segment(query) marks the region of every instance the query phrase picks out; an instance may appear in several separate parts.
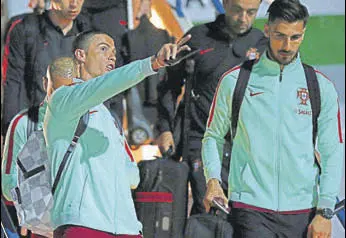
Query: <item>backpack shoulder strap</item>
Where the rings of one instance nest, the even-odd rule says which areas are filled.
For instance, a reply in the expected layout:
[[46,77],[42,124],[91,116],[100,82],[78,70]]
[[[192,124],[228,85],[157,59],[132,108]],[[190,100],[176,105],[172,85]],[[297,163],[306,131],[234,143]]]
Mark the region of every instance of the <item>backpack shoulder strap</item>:
[[59,182],[63,171],[66,165],[68,159],[70,155],[74,150],[76,145],[77,144],[80,137],[85,131],[87,127],[89,119],[89,111],[83,115],[80,119],[78,125],[71,143],[68,148],[59,167],[58,171],[53,184],[52,189],[52,190],[53,197],[55,192],[57,186]]
[[[303,63],[303,66],[305,74],[308,89],[311,106],[312,114],[312,119],[313,131],[312,130],[313,137],[313,141],[314,149],[316,146],[316,141],[318,129],[318,119],[321,109],[321,104],[320,89],[316,74],[316,73],[313,67],[309,65]],[[319,169],[319,174],[321,174],[321,170],[322,170],[320,162],[317,156],[316,155],[316,150],[315,153],[315,162]]]
[[251,71],[255,60],[251,60],[243,63],[241,67],[236,85],[233,93],[232,104],[231,128],[232,138],[234,139],[236,134],[239,117],[240,108],[241,106],[250,77]]
[[37,130],[38,126],[39,108],[39,106],[33,106],[28,109],[28,113],[27,130],[27,140],[30,137],[31,133]]
[[313,132],[313,142],[314,146],[316,145],[316,141],[318,128],[318,122],[317,124],[318,119],[321,109],[321,101],[319,84],[317,78],[314,68],[308,65],[303,63],[303,66],[307,83],[312,112]]

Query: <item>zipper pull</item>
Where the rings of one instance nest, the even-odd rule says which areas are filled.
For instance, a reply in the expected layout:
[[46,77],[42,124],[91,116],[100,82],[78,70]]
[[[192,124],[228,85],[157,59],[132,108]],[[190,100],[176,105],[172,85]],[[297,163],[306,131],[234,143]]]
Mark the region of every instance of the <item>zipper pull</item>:
[[280,69],[280,74],[279,81],[281,84],[282,80],[282,75],[283,71],[284,70]]

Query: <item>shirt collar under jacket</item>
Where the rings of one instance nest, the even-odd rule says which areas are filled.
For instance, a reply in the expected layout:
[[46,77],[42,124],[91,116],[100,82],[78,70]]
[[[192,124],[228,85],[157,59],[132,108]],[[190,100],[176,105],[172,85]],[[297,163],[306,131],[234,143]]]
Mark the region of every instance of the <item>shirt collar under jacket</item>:
[[[268,58],[268,51],[266,50],[262,55],[259,60],[258,64],[259,68],[261,68],[265,74],[272,75],[280,75],[280,64]],[[291,72],[297,70],[300,66],[301,68],[301,61],[299,51],[298,54],[296,58],[289,64],[284,66],[283,71],[284,72]]]
[[73,83],[83,83],[84,81],[84,80],[77,78],[73,78]]

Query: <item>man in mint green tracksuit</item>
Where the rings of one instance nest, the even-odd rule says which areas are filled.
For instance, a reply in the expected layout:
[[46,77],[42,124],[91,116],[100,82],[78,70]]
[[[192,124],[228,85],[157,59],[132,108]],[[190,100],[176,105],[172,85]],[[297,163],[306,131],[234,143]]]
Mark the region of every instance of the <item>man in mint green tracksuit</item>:
[[116,52],[113,39],[109,36],[101,32],[85,32],[78,36],[73,45],[74,54],[79,74],[79,79],[69,80],[57,80],[51,83],[52,94],[49,96],[48,105],[44,121],[44,131],[52,172],[52,182],[55,177],[63,157],[72,139],[80,117],[89,111],[89,122],[86,130],[79,140],[62,175],[54,196],[54,205],[52,213],[52,220],[54,228],[54,237],[72,238],[77,237],[140,237],[142,226],[137,219],[130,189],[139,183],[139,172],[137,167],[130,173],[127,168],[127,163],[135,163],[129,147],[120,128],[119,129],[110,113],[102,103],[108,99],[138,83],[143,79],[153,74],[161,67],[166,66],[165,60],[175,57],[177,53],[183,50],[189,50],[189,47],[183,45],[191,36],[184,37],[178,44],[165,44],[155,56],[134,62],[114,70],[116,60],[115,56]]
[[[240,111],[237,132],[233,143],[229,179],[229,198],[232,209],[230,220],[235,230],[235,238],[304,237],[322,238],[331,236],[331,215],[336,202],[341,180],[343,157],[343,143],[337,94],[332,82],[320,72],[316,71],[321,97],[321,110],[318,120],[317,146],[321,157],[322,172],[318,186],[319,169],[314,162],[314,153],[311,108],[304,71],[298,50],[303,39],[309,15],[307,9],[296,0],[275,0],[268,9],[269,17],[268,22],[265,26],[265,34],[270,39],[267,50],[254,65],[249,80]],[[235,67],[224,74],[219,83],[210,112],[206,132],[204,136],[202,153],[208,187],[205,202],[208,209],[213,198],[220,197],[229,202],[223,195],[219,182],[220,178],[222,151],[225,136],[230,129],[232,110],[232,96],[241,67]]]
[[[12,120],[10,124],[9,129],[6,134],[1,171],[1,180],[2,192],[7,201],[13,201],[11,194],[11,190],[18,185],[18,175],[17,158],[30,136],[29,123],[33,124],[36,123],[36,127],[32,125],[32,130],[43,130],[43,121],[47,106],[47,101],[46,99],[39,105],[38,110],[36,106],[24,110],[17,114]],[[75,70],[74,63],[72,58],[65,57],[56,60],[52,63],[54,70],[47,71],[47,75],[43,77],[43,87],[45,91],[47,89],[48,79],[52,74],[55,77],[63,77],[72,79],[75,75]],[[32,235],[32,237],[42,237],[38,235]]]

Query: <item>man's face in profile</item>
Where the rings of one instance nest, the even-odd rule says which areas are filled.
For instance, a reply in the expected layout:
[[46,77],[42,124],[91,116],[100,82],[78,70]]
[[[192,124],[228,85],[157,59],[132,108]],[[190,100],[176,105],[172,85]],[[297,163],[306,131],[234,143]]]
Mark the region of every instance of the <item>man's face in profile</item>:
[[114,69],[116,61],[116,51],[113,39],[109,36],[105,34],[98,34],[93,36],[91,40],[87,51],[85,60],[84,64],[86,69],[93,78],[104,74]]

